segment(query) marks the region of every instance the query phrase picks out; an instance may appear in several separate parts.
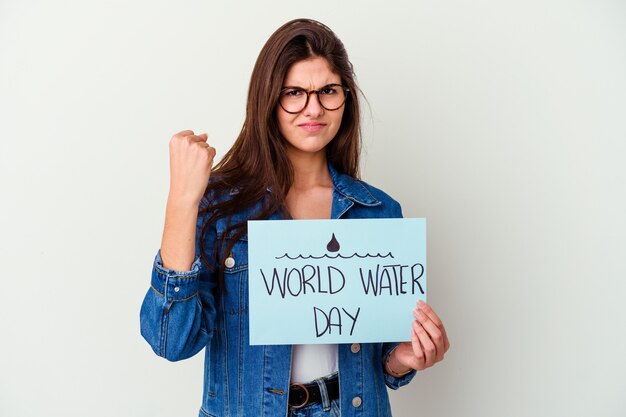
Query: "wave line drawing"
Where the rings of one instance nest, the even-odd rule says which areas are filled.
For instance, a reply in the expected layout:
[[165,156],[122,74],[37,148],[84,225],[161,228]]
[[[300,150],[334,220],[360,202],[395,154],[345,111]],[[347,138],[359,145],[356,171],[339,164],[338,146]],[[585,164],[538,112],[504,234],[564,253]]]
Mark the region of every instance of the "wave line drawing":
[[345,256],[341,254],[334,255],[334,256],[326,254],[320,256],[310,255],[305,256],[301,254],[294,257],[291,256],[286,253],[284,255],[274,258],[277,259],[281,259],[286,257],[291,260],[302,259],[320,259],[324,258],[335,259],[337,258],[348,259],[355,257],[355,256],[362,259],[370,257],[373,258],[387,258],[389,257],[394,258],[394,257],[391,251],[385,255],[378,253],[374,255],[368,253],[364,255],[359,254],[355,252],[354,254],[349,256]]

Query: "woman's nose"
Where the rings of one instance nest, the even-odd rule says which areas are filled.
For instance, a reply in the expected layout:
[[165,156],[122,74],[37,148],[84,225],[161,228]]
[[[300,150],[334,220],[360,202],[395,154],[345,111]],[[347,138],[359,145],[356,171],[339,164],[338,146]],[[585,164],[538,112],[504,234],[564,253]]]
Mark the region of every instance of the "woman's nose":
[[312,91],[309,95],[309,99],[307,104],[304,110],[304,115],[310,117],[316,117],[320,116],[323,112],[323,108],[319,102],[319,98],[317,94]]

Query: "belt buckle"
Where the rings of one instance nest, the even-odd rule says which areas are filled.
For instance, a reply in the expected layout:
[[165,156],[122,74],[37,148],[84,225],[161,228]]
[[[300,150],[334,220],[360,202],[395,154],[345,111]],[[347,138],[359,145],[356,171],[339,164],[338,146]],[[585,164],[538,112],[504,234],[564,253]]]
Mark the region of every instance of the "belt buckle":
[[291,387],[301,387],[304,391],[306,395],[305,399],[302,404],[298,405],[295,405],[289,404],[289,406],[295,409],[301,408],[305,406],[308,403],[309,399],[309,392],[305,385],[298,383],[295,383],[291,384]]

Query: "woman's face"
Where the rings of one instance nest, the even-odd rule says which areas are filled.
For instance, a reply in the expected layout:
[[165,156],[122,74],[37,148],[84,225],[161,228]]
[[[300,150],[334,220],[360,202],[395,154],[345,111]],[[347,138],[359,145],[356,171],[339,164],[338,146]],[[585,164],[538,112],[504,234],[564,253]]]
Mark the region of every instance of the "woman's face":
[[[320,104],[316,94],[311,94],[306,107],[298,113],[294,114],[288,113],[279,105],[277,111],[277,116],[280,132],[287,141],[289,152],[318,153],[322,152],[326,146],[336,135],[340,127],[345,104],[336,110],[330,111],[323,108]],[[315,57],[297,62],[290,67],[283,82],[283,87],[300,87],[307,91],[317,90],[330,84],[341,84],[341,77],[332,71],[326,58]]]

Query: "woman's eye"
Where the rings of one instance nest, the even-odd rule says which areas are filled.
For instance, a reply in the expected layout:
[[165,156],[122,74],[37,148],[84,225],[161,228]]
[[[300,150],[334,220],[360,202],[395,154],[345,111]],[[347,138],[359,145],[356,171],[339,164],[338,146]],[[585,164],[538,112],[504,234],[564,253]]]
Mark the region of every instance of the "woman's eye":
[[302,95],[304,91],[300,90],[288,90],[284,92],[284,95],[290,97],[297,97]]
[[325,87],[320,90],[320,93],[326,95],[331,95],[336,93],[336,89],[333,87]]

